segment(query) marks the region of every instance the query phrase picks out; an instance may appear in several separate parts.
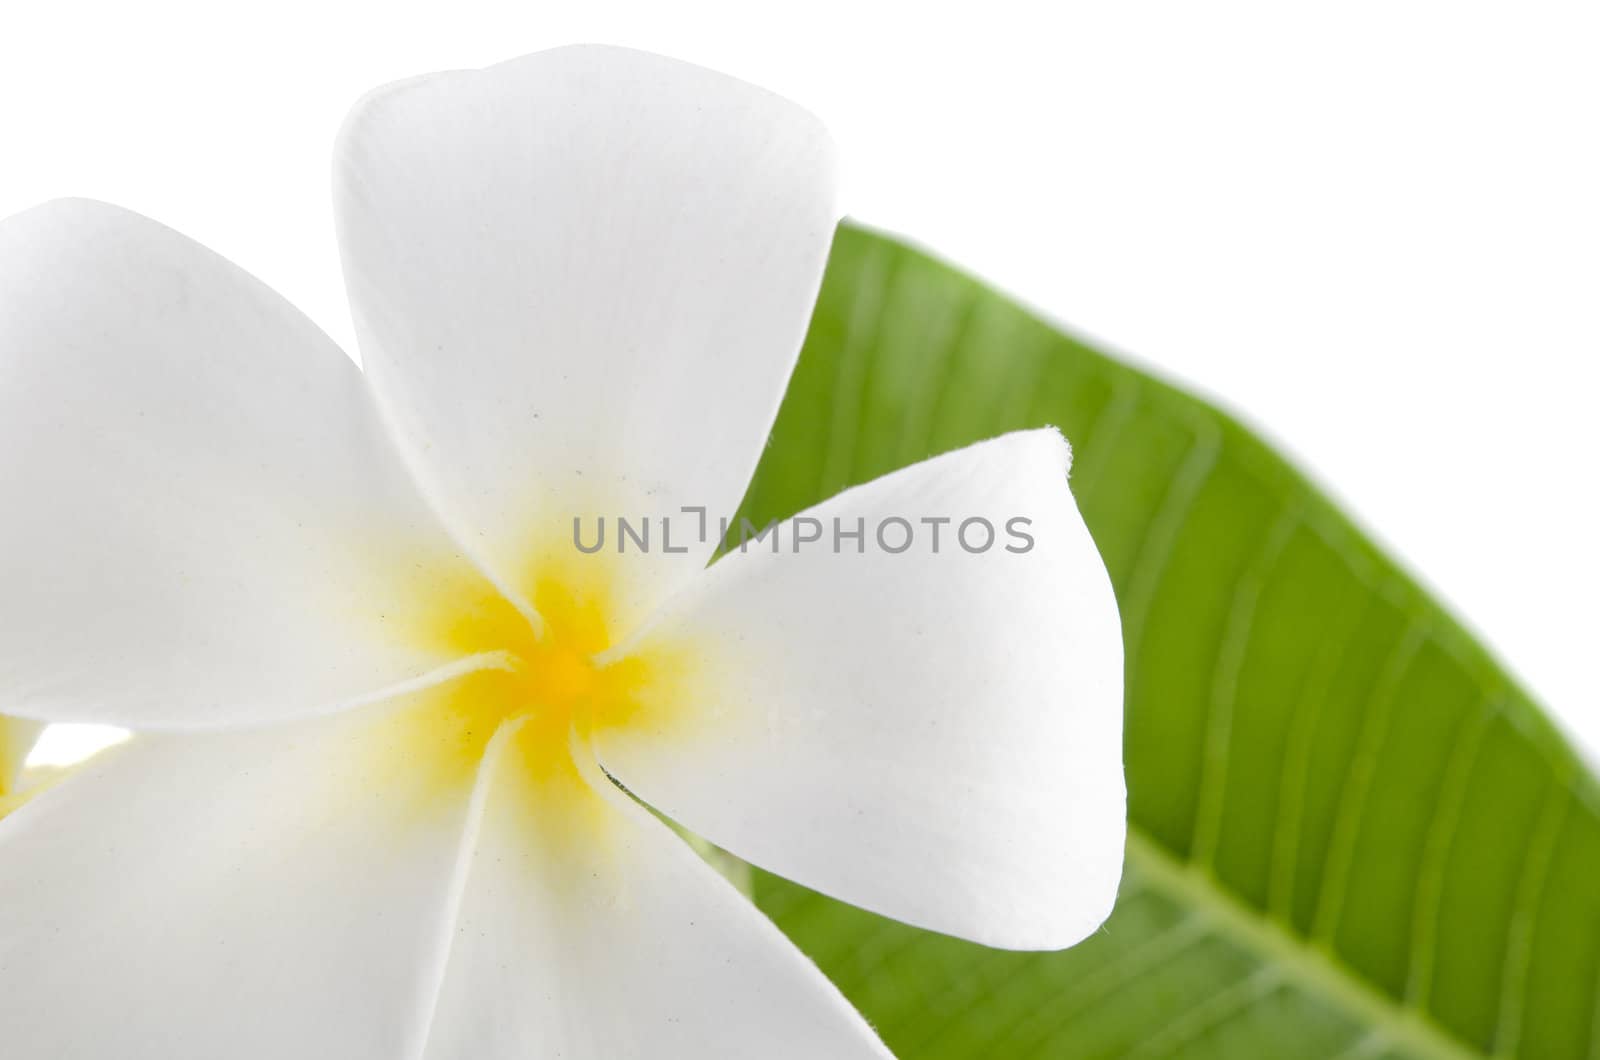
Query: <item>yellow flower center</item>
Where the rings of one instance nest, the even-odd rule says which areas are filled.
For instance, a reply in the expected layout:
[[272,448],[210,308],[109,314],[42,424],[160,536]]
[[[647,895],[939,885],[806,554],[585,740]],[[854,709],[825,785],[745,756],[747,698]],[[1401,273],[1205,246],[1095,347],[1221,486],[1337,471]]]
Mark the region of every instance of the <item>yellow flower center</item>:
[[637,723],[646,714],[657,718],[678,663],[656,654],[600,658],[613,644],[609,584],[602,561],[562,568],[550,564],[533,580],[526,598],[538,614],[538,626],[488,585],[429,591],[423,615],[428,640],[460,656],[491,655],[499,660],[493,665],[419,693],[396,716],[390,753],[395,766],[438,786],[470,784],[491,740],[502,727],[513,727],[513,763],[536,785],[579,779],[574,753],[587,753],[587,740],[598,729]]

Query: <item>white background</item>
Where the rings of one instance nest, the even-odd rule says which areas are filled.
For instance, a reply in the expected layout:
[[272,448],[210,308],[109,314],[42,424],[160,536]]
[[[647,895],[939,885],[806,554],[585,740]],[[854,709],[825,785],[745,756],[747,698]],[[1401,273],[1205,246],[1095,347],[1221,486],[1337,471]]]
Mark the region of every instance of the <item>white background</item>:
[[178,227],[260,275],[349,345],[329,207],[328,149],[346,106],[371,85],[436,68],[477,65],[580,39],[628,44],[699,62],[775,89],[815,110],[833,129],[848,168],[847,205],[854,217],[916,238],[1041,308],[1234,408],[1287,449],[1457,611],[1592,750],[1600,749],[1596,463],[1600,445],[1595,389],[1600,340],[1600,23],[1595,6],[1331,4],[1319,15],[1300,5],[1108,5],[1097,14],[984,2],[955,5],[569,3],[205,3],[0,0],[0,215],[67,193],[114,200]]

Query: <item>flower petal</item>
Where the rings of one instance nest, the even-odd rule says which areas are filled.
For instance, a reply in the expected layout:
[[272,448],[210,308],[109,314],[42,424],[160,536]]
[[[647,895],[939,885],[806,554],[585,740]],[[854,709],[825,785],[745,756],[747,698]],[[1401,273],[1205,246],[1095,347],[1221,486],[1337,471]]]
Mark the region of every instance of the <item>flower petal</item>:
[[88,1060],[110,1056],[247,1060],[310,1057],[381,1060],[416,1055],[445,946],[448,900],[471,803],[472,780],[442,787],[394,757],[393,714],[405,701],[248,732],[142,736],[104,753],[0,822],[0,1036],[9,1056]]
[[454,939],[425,1057],[430,1060],[470,1057],[654,1058],[759,1057],[768,1060],[887,1058],[889,1054],[836,990],[749,902],[666,828],[598,773],[551,777],[537,747],[518,746],[528,733],[504,728],[461,901]]
[[247,275],[174,231],[102,203],[63,200],[0,222],[0,568],[0,698],[13,713],[49,720],[88,720],[138,727],[210,727],[323,711],[424,676],[460,656],[408,630],[421,582],[475,577],[424,504],[387,440],[357,369],[305,318]]
[[[366,366],[432,496],[507,581],[527,578],[531,549],[572,549],[573,518],[583,516],[589,537],[596,518],[680,516],[680,505],[731,511],[748,481],[803,338],[836,220],[832,147],[817,122],[799,108],[754,87],[672,60],[616,48],[576,47],[544,52],[487,69],[422,77],[373,93],[349,117],[337,151],[337,204],[346,272]],[[659,524],[649,554],[629,553],[623,624],[704,566],[714,542],[677,539],[666,552]]]
[[[1083,938],[1108,915],[1119,877],[1125,825],[1121,748],[1122,659],[1119,622],[1109,580],[1067,487],[1068,449],[1054,429],[1013,434],[941,456],[844,493],[807,513],[823,529],[823,542],[792,552],[794,523],[779,529],[783,552],[732,553],[711,568],[700,586],[667,606],[637,643],[707,644],[705,661],[674,690],[681,703],[645,713],[653,721],[598,733],[599,753],[608,770],[645,802],[738,856],[844,900],[913,924],[1008,948],[1059,948]],[[957,539],[963,519],[987,517],[996,535],[990,550],[970,554]],[[882,521],[898,517],[910,523],[912,547],[889,555],[873,540]],[[865,520],[865,554],[848,538],[840,555],[830,547],[835,517],[848,532]],[[1007,530],[1012,518],[1030,518],[1031,549]],[[947,517],[937,552],[924,517]],[[887,546],[898,549],[906,534],[890,522]],[[976,548],[986,535],[973,523],[966,538]]]

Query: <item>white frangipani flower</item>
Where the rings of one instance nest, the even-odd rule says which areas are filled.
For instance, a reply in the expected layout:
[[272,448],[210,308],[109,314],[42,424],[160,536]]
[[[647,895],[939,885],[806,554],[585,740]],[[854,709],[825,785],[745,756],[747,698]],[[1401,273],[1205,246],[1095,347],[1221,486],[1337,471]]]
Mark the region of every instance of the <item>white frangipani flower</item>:
[[935,458],[840,495],[808,513],[819,519],[1028,516],[1035,548],[974,554],[918,536],[908,552],[736,551],[707,569],[711,548],[580,552],[570,538],[573,517],[732,511],[757,460],[806,327],[836,220],[832,148],[813,118],[767,93],[685,64],[616,49],[572,47],[479,71],[426,76],[376,92],[357,107],[338,143],[336,205],[366,375],[295,311],[250,277],[166,228],[104,204],[57,202],[0,223],[0,704],[41,721],[106,721],[142,731],[0,822],[0,1037],[8,1056],[209,1058],[845,1057],[886,1055],[867,1025],[766,919],[636,800],[759,866],[909,923],[1007,948],[1062,948],[1090,933],[1110,911],[1123,847],[1120,632],[1108,579],[1067,488],[1068,449],[1055,430],[1024,431]]

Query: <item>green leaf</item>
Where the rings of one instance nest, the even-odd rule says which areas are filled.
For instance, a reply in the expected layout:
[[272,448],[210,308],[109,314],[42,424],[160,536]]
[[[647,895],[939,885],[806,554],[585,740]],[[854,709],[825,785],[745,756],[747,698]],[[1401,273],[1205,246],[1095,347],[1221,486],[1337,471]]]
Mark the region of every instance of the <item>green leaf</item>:
[[888,239],[847,225],[839,233],[808,341],[742,513],[760,524],[917,460],[1012,429],[1057,424],[1075,445],[1074,491],[1107,564],[1122,608],[1128,659],[1126,752],[1131,818],[1124,887],[1114,916],[1094,938],[1065,953],[1021,954],[987,950],[865,914],[764,874],[756,882],[760,904],[827,971],[903,1058],[1164,1056],[1333,1057],[1600,1057],[1600,801],[1594,781],[1503,669],[1295,470],[1228,415],[1105,355],[945,266]]

